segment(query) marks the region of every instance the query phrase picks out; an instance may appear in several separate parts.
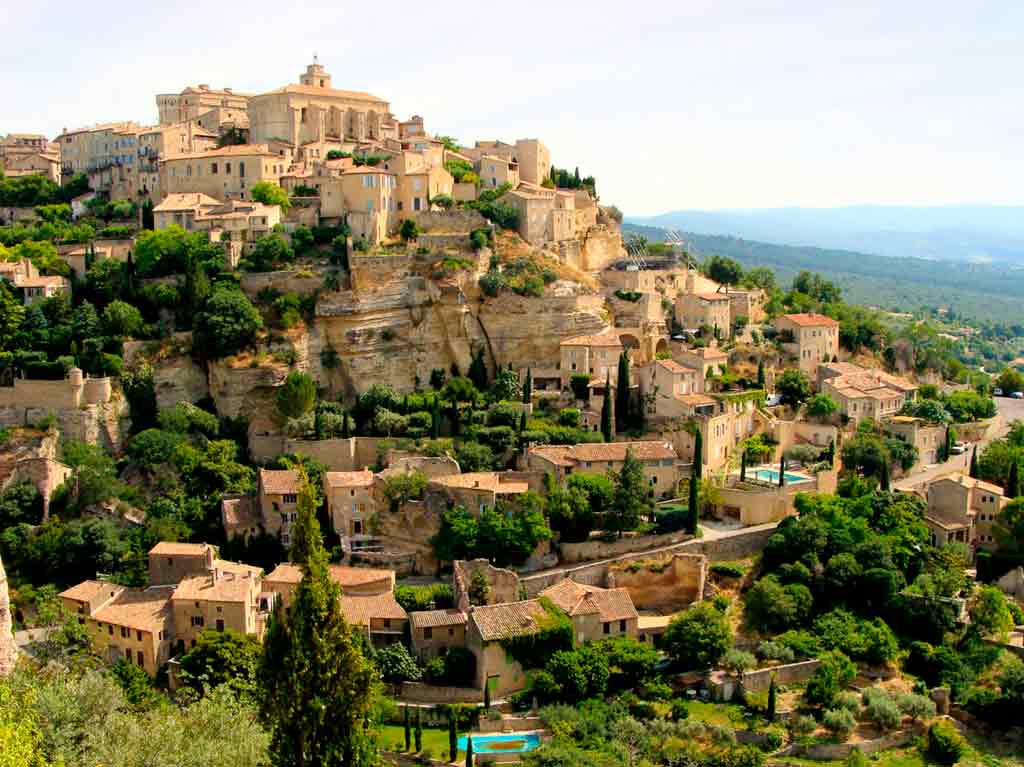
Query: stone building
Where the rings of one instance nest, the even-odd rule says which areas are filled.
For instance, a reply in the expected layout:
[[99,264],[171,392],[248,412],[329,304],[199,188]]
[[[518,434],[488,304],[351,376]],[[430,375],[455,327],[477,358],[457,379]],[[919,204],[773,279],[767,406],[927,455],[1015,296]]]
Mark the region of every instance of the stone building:
[[190,154],[210,151],[217,148],[218,133],[204,128],[197,122],[185,121],[141,129],[137,135],[137,151],[138,193],[154,203],[159,203],[168,194],[161,175],[161,162],[170,158]]
[[300,84],[290,84],[269,92],[252,96],[248,104],[250,134],[252,142],[261,143],[276,139],[287,142],[295,151],[304,144],[329,138],[338,140],[350,138],[358,141],[377,140],[398,135],[398,126],[392,115],[387,101],[363,92],[333,89],[331,75],[315,60],[300,77]]
[[270,470],[260,468],[257,475],[257,491],[256,500],[263,529],[270,534],[279,534],[283,545],[287,547],[290,543],[290,526],[298,519],[297,502],[300,485],[299,473],[294,470]]
[[518,496],[532,489],[540,490],[542,475],[527,475],[522,472],[468,472],[437,477],[428,482],[425,501],[428,508],[446,508],[454,506],[462,506],[473,513],[480,513],[487,509],[493,509],[499,501],[512,501]]
[[[232,88],[212,89],[208,84],[200,84],[196,86],[187,86],[178,94],[158,94],[156,98],[160,125],[164,126],[185,122],[196,122],[205,123],[206,129],[219,131],[220,126],[241,127],[248,123],[247,114],[250,95],[235,92]],[[211,121],[211,115],[216,115],[216,119]]]
[[828,362],[819,364],[817,371],[817,385],[819,391],[832,397],[839,407],[839,413],[854,423],[869,418],[877,421],[897,414],[905,404],[913,401],[918,387],[905,379],[877,370],[867,369],[850,363]]
[[328,512],[334,530],[341,540],[342,547],[346,552],[357,551],[373,543],[375,539],[370,530],[369,523],[378,510],[374,493],[374,474],[368,470],[350,472],[326,472],[324,476],[324,487]]
[[613,386],[617,386],[618,360],[623,348],[619,335],[611,331],[596,335],[578,336],[563,340],[559,345],[561,384],[563,388],[569,387],[573,374],[585,374],[590,376],[592,386],[604,387],[606,381],[609,377]]
[[576,644],[623,636],[637,638],[638,614],[628,591],[624,588],[602,588],[577,583],[569,578],[565,578],[540,592],[539,596],[547,598],[570,617],[574,630],[574,640]]
[[24,304],[29,305],[36,302],[63,293],[70,296],[71,286],[70,280],[64,277],[53,275],[41,275],[35,266],[29,259],[25,258],[20,261],[12,262],[0,262],[0,280],[6,281],[14,290],[16,295],[20,294]]
[[526,676],[522,665],[507,653],[501,643],[502,640],[539,633],[549,620],[548,613],[539,600],[527,600],[475,607],[470,614],[466,632],[467,646],[476,658],[476,675],[475,686],[481,690],[487,683],[492,698],[503,697],[508,693],[523,689],[526,685]]
[[418,611],[409,613],[411,643],[415,654],[418,658],[425,660],[446,654],[452,647],[466,647],[466,629],[468,621],[468,613],[454,608],[423,611]]
[[169,194],[153,210],[156,230],[173,225],[181,227],[188,231],[205,231],[211,241],[224,245],[228,267],[234,268],[241,258],[252,250],[259,239],[271,233],[281,221],[281,210],[279,205],[267,205],[249,200],[230,199],[222,202],[201,193],[179,194]]
[[[391,570],[371,568],[351,567],[340,565],[330,565],[329,572],[331,579],[341,587],[344,593],[350,596],[376,596],[392,592],[395,584],[395,572]],[[263,585],[266,591],[277,595],[284,607],[290,606],[296,590],[303,577],[303,571],[299,566],[283,562],[263,578]]]
[[775,319],[774,327],[780,332],[783,349],[798,358],[800,370],[813,379],[819,364],[830,361],[838,355],[839,347],[839,322],[824,315],[813,313],[786,314]]
[[1002,488],[991,483],[959,473],[955,473],[930,482],[927,487],[927,499],[928,507],[925,513],[925,522],[929,529],[932,544],[940,547],[950,543],[961,543],[976,548],[993,548],[996,544],[992,528],[1003,509],[1011,500],[1003,496]]
[[910,470],[911,472],[925,465],[938,463],[941,459],[941,452],[945,443],[946,425],[937,423],[931,423],[920,418],[896,415],[885,420],[882,425],[887,435],[901,439],[916,448],[918,455],[917,463]]
[[201,193],[221,201],[232,199],[248,199],[253,185],[262,181],[277,184],[288,168],[288,161],[271,152],[266,144],[229,145],[221,148],[182,154],[164,159],[160,164],[160,182],[165,194],[188,193]]
[[605,473],[609,471],[620,472],[628,451],[643,465],[643,471],[656,497],[670,497],[675,494],[680,478],[677,453],[670,442],[653,440],[649,441],[580,444],[571,446],[546,445],[527,448],[525,459],[526,468],[546,473],[550,472],[558,481],[563,481],[572,473]]
[[686,293],[677,297],[675,309],[677,322],[689,331],[696,331],[702,328],[711,328],[718,337],[727,338],[731,336],[731,312],[732,302],[729,294],[716,292]]

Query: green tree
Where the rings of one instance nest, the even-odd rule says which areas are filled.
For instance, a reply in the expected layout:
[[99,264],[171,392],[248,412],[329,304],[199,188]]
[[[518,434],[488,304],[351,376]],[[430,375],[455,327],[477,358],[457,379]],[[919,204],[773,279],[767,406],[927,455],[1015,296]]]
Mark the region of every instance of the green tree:
[[449,762],[453,763],[456,761],[458,753],[457,739],[456,716],[454,708],[448,708],[448,715],[449,751]]
[[404,705],[403,710],[404,738],[405,746],[405,751],[409,753],[411,746],[411,725],[408,705]]
[[775,675],[773,674],[770,680],[767,703],[766,717],[769,721],[774,722],[776,717],[777,697],[777,688]]
[[7,286],[7,282],[0,279],[0,351],[11,351],[15,349],[18,332],[25,318],[26,311],[22,302],[16,299]]
[[103,323],[109,335],[121,337],[137,337],[144,327],[144,321],[142,315],[137,308],[123,301],[115,300],[106,307],[103,314]]
[[606,443],[611,441],[611,377],[610,373],[604,382],[604,398],[601,402],[601,435]]
[[422,751],[422,734],[421,713],[421,709],[418,707],[416,711],[414,726],[414,736],[415,752],[418,753]]
[[719,661],[732,644],[732,631],[726,615],[708,603],[702,603],[683,612],[671,621],[664,636],[664,648],[677,668],[688,670],[699,670],[712,667]]
[[245,635],[228,629],[223,631],[207,630],[201,633],[195,645],[180,658],[180,679],[182,683],[202,693],[209,691],[222,684],[229,684],[237,693],[254,693],[256,688],[256,673],[262,649],[260,644],[250,635]]
[[1019,462],[1015,460],[1010,463],[1008,477],[1003,494],[1005,497],[1013,499],[1021,495],[1018,475],[1019,471]]
[[415,221],[407,218],[403,220],[400,226],[399,233],[401,238],[404,242],[408,242],[416,240],[420,234],[420,230]]
[[250,271],[259,272],[271,271],[276,265],[291,262],[294,258],[294,249],[280,233],[273,232],[258,239],[242,265]]
[[888,461],[882,461],[879,467],[879,491],[889,493],[891,489],[890,484],[890,466]]
[[314,246],[314,237],[312,231],[307,227],[303,225],[298,225],[290,235],[292,247],[297,254],[304,254]]
[[975,445],[972,450],[969,468],[969,476],[972,478],[979,478],[979,469],[977,453],[977,446]]
[[468,371],[468,378],[479,392],[487,389],[489,377],[486,363],[484,357],[485,351],[483,345],[479,345],[474,353]]
[[806,411],[808,416],[823,420],[828,418],[838,411],[838,406],[834,399],[828,394],[815,394],[808,399],[806,405]]
[[528,368],[523,384],[522,395],[522,400],[523,404],[530,404],[532,400],[532,370]]
[[766,386],[765,368],[763,358],[758,358],[757,375],[757,387],[763,390]]
[[724,256],[714,255],[704,264],[704,270],[708,277],[724,286],[730,286],[739,284],[743,277],[743,273],[742,266],[735,260]]
[[630,366],[628,353],[624,351],[619,354],[617,375],[616,396],[614,408],[615,414],[615,424],[617,432],[625,432],[632,426],[631,415],[630,389],[629,385],[630,377]]
[[194,328],[195,348],[200,349],[205,356],[215,359],[235,354],[253,343],[259,330],[263,328],[263,321],[258,311],[241,290],[225,288],[217,288],[207,301],[202,311],[196,315]]
[[279,413],[286,418],[299,418],[309,412],[316,403],[317,392],[315,383],[309,374],[294,370],[289,373],[284,382],[279,388],[276,395],[276,406]]
[[689,494],[687,512],[687,532],[692,535],[696,535],[698,530],[699,514],[699,480],[695,474],[691,473],[689,480]]
[[472,737],[467,735],[467,744],[465,760],[465,767],[473,767],[474,762]]
[[250,196],[252,200],[268,205],[277,205],[281,207],[282,213],[287,212],[291,206],[291,202],[287,192],[274,182],[266,181],[260,181],[253,185],[250,191]]
[[821,664],[808,682],[804,694],[805,700],[810,704],[827,708],[831,707],[837,695],[845,689],[853,680],[856,674],[856,668],[847,656],[840,652],[835,651],[822,654],[819,659]]
[[972,624],[978,628],[983,634],[1000,639],[1006,636],[1009,631],[1015,624],[1003,592],[994,586],[981,586],[975,592],[968,603],[968,611]]
[[271,620],[259,669],[261,717],[271,732],[270,762],[281,767],[369,767],[377,762],[374,741],[368,730],[371,713],[375,709],[379,686],[375,670],[363,652],[363,643],[357,632],[347,624],[341,606],[339,586],[330,578],[327,558],[312,502],[313,492],[304,476],[303,486],[294,533],[303,539],[293,546],[292,559],[305,573],[286,612],[278,607]]
[[812,387],[806,375],[798,369],[787,369],[777,378],[775,384],[776,392],[780,395],[782,403],[794,407],[798,407],[812,395]]
[[606,516],[605,525],[606,530],[618,532],[619,538],[625,530],[634,530],[641,520],[649,518],[653,515],[654,501],[649,492],[649,485],[643,472],[643,465],[636,457],[631,448],[627,448],[626,454],[621,470],[615,474],[615,494],[613,506]]

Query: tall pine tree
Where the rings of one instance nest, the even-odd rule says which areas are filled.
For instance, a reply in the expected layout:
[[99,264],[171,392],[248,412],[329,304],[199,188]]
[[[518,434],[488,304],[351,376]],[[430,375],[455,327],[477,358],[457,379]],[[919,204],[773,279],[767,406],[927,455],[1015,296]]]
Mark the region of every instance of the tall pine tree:
[[697,531],[699,515],[699,480],[695,475],[691,473],[689,484],[688,515],[687,518],[687,532],[692,535],[695,535]]
[[757,388],[764,389],[766,385],[765,370],[763,359],[759,359],[757,369]]
[[348,625],[341,608],[341,589],[329,576],[328,560],[316,515],[315,494],[304,472],[300,469],[301,488],[298,501],[298,517],[293,527],[292,561],[303,569],[304,575],[287,610],[278,605],[270,622],[259,669],[260,711],[263,724],[271,731],[270,762],[277,767],[366,767],[377,763],[376,747],[369,733],[370,721],[378,697],[379,679],[376,670],[363,653],[363,643],[357,631]]
[[775,675],[773,674],[770,680],[770,684],[768,693],[767,708],[766,716],[769,721],[775,721],[777,690]]
[[612,400],[610,380],[610,373],[606,380],[605,395],[602,404],[600,419],[601,430],[604,442],[611,442],[613,434],[612,427]]
[[880,467],[879,487],[882,492],[889,492],[891,489],[891,475],[889,463],[887,460],[882,460]]
[[619,357],[618,364],[615,409],[616,432],[624,432],[632,426],[630,415],[631,411],[630,404],[630,367],[628,353],[624,350]]
[[1004,489],[1004,496],[1013,499],[1021,495],[1018,474],[1019,468],[1015,455],[1011,461],[1008,475],[1008,479]]
[[975,445],[972,451],[969,469],[969,476],[972,478],[979,478],[979,469],[977,457],[977,446]]
[[523,385],[522,400],[523,404],[529,404],[532,400],[532,372],[530,368],[528,368]]
[[703,436],[698,425],[694,434],[694,454],[692,472],[698,480],[702,478],[703,448]]
[[488,386],[488,372],[484,356],[484,349],[482,345],[477,348],[472,358],[468,372],[468,376],[478,391],[485,392]]

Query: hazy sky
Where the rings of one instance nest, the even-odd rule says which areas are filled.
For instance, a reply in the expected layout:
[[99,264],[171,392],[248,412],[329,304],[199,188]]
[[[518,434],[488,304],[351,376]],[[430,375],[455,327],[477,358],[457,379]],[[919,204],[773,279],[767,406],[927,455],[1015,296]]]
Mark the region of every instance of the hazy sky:
[[596,175],[602,200],[639,216],[673,209],[874,203],[1024,202],[1023,3],[937,0],[740,2],[699,0],[563,3],[519,2],[301,2],[138,2],[70,3],[39,0],[12,7],[0,56],[0,132],[60,132],[62,128],[108,120],[156,121],[155,95],[199,83],[257,93],[295,81],[316,50],[338,87],[368,91],[388,100],[399,117],[423,113],[429,130],[461,139],[540,137],[550,146],[556,164]]

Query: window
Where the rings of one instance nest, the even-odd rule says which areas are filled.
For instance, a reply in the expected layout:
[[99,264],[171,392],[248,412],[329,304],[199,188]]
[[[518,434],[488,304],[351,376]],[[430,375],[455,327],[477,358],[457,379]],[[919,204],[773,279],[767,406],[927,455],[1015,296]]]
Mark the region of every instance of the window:
[[141,642],[143,639],[142,632],[141,630],[137,630],[137,641]]
[[113,631],[113,626],[114,625],[110,624],[108,626],[108,634],[112,636],[114,632]]
[[225,174],[230,174],[231,172],[231,165],[228,161],[228,163],[225,163]]
[[120,634],[122,638],[130,638],[130,634],[128,629],[125,627],[121,627],[120,630]]
[[432,628],[430,627],[425,627],[424,629],[423,636],[424,634],[424,639],[431,639],[432,637]]
[[626,630],[626,620],[624,619],[620,619],[619,624],[619,628],[620,632],[625,632]]
[[245,177],[245,165],[244,160],[243,162],[239,162],[239,176],[243,178]]
[[283,498],[283,502],[287,504],[292,504],[296,503],[297,499],[297,494],[284,494]]
[[191,616],[191,626],[196,627],[204,627],[204,620],[203,616],[199,615],[200,616]]
[[606,622],[605,621],[602,625],[603,633],[607,635],[608,634],[610,634],[610,623]]
[[137,652],[137,663],[140,667],[145,665],[144,662],[144,654],[141,650]]
[[125,655],[126,661],[130,664],[132,661],[132,653],[130,649],[126,649],[125,651]]
[[221,619],[217,619],[216,622],[216,629],[219,633],[224,631],[224,621]]

